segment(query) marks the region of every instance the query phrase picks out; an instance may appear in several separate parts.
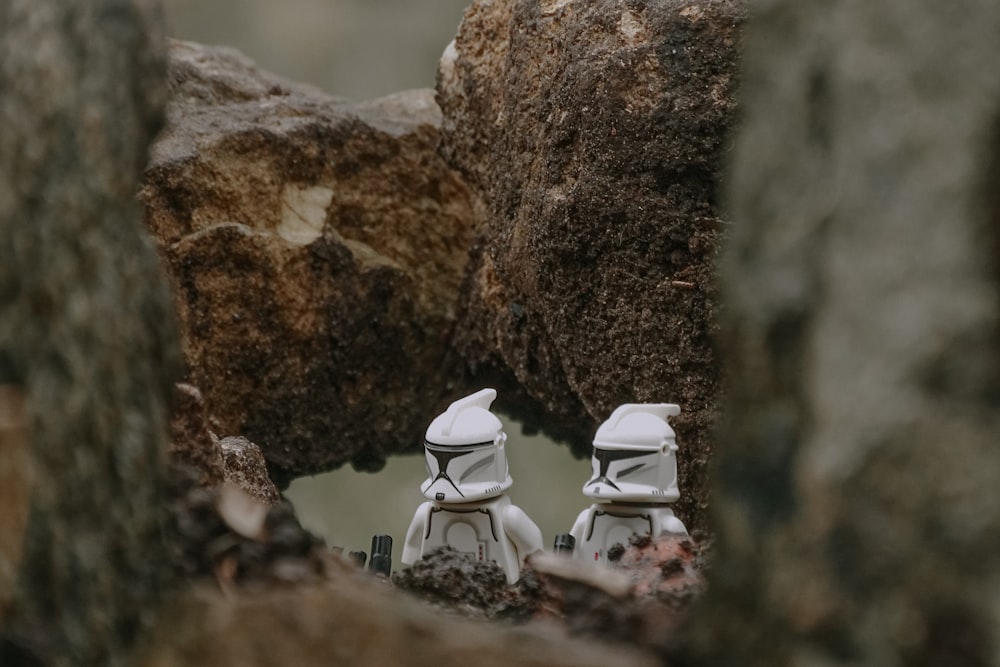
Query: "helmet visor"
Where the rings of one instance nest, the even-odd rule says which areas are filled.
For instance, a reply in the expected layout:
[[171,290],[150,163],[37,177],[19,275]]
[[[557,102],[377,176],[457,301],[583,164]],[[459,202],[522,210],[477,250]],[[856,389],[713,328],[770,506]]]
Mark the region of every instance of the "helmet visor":
[[621,486],[625,484],[632,486],[636,485],[647,486],[655,485],[660,462],[660,453],[646,450],[603,449],[594,447],[592,462],[593,477],[584,487],[584,492],[593,487],[599,489],[603,485],[616,492],[627,492]]

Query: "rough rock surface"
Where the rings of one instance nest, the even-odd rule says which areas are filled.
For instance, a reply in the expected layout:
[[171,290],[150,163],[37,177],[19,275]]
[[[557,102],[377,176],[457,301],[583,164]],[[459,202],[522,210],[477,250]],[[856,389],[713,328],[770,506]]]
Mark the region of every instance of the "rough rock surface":
[[225,480],[236,485],[247,493],[263,503],[272,504],[278,501],[280,497],[279,492],[269,477],[264,457],[258,446],[245,438],[238,436],[232,436],[219,439],[218,444],[223,456]]
[[711,343],[715,327],[714,261],[723,223],[714,200],[726,135],[733,120],[737,47],[745,10],[742,1],[662,2],[497,0],[475,2],[467,11],[456,39],[440,61],[437,98],[444,116],[442,150],[449,161],[465,175],[486,208],[455,341],[475,378],[488,378],[500,388],[501,407],[554,436],[570,440],[576,454],[587,455],[595,427],[621,402],[678,402],[684,411],[677,420],[682,497],[678,512],[690,528],[700,525],[706,497],[706,466],[711,454],[710,427],[717,399],[717,366]]
[[678,634],[694,601],[703,589],[703,550],[692,538],[634,536],[628,545],[621,545],[610,567],[550,554],[537,554],[530,557],[517,583],[510,586],[497,564],[476,562],[446,547],[433,552],[413,565],[392,575],[396,586],[413,594],[437,608],[467,617],[522,623],[531,622],[557,627],[570,635],[626,645],[659,655],[667,655],[679,641]]
[[744,115],[735,142],[728,196],[735,225],[721,278],[725,312],[721,344],[731,382],[726,395],[714,508],[719,520],[717,555],[706,604],[692,628],[707,634],[701,665],[1000,665],[1000,503],[1000,195],[1000,79],[986,63],[1000,62],[1000,5],[990,1],[965,2],[961,8],[936,2],[827,3],[815,0],[778,0],[760,5],[749,27],[742,81]]
[[211,486],[219,484],[225,479],[225,471],[222,453],[210,430],[209,420],[203,398],[200,391],[190,384],[178,383],[175,388],[173,411],[170,424],[170,463],[173,468],[183,468],[180,474],[194,477],[200,486]]
[[150,141],[161,126],[166,89],[165,48],[154,2],[115,0],[13,0],[0,6],[0,353],[0,386],[12,386],[23,402],[23,426],[16,440],[30,448],[34,478],[15,599],[0,634],[0,664],[24,664],[30,653],[46,665],[124,665],[139,629],[149,624],[170,570],[162,540],[169,406],[179,365],[179,344],[169,293],[151,240],[141,223],[135,193]]
[[331,553],[322,540],[301,526],[290,503],[282,501],[268,505],[250,496],[234,485],[229,484],[206,488],[176,478],[172,480],[170,509],[171,523],[169,550],[173,567],[189,580],[211,580],[224,589],[233,591],[235,586],[257,585],[269,582],[295,583],[316,582],[325,577]]
[[200,388],[221,433],[241,434],[261,446],[276,483],[283,486],[292,476],[325,470],[349,461],[358,469],[378,470],[387,455],[418,443],[427,415],[441,407],[450,377],[445,351],[467,258],[472,216],[468,190],[436,154],[439,114],[429,91],[411,91],[366,104],[352,104],[260,71],[235,51],[174,41],[170,49],[170,98],[167,127],[154,147],[141,193],[148,219],[175,284],[191,383]]
[[495,563],[475,561],[447,546],[431,552],[411,566],[393,574],[393,583],[401,589],[406,590],[441,609],[469,618],[517,621],[526,621],[536,613],[544,594],[537,577],[531,569],[522,570],[522,577],[513,585],[508,584],[504,571]]

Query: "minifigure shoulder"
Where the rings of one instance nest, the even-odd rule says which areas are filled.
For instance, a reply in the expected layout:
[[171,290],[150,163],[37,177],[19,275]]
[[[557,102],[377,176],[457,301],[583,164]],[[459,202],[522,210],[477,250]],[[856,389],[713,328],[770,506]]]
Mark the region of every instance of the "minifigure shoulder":
[[594,506],[591,505],[580,512],[570,532],[577,542],[579,544],[592,517]]
[[419,517],[424,519],[428,515],[435,504],[433,501],[428,500],[420,504],[415,511],[414,516],[414,521]]
[[507,504],[502,509],[502,517],[503,529],[514,544],[520,558],[523,562],[524,557],[532,553],[544,550],[543,539],[541,531],[525,512],[515,505]]
[[421,557],[422,553],[422,543],[424,532],[426,528],[429,512],[434,503],[426,501],[417,508],[412,519],[404,541],[403,550],[401,558],[401,562],[405,564],[410,565]]
[[666,533],[682,535],[689,535],[683,523],[671,510],[667,509],[659,516],[659,533],[662,534]]

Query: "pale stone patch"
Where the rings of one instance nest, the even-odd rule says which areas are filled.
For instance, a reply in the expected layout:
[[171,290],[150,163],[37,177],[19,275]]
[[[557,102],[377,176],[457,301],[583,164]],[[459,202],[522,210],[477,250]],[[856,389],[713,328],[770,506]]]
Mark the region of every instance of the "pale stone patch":
[[551,14],[572,3],[572,0],[541,0],[540,7],[543,14]]
[[222,487],[216,502],[216,507],[220,517],[237,534],[248,539],[262,540],[266,537],[265,526],[268,510],[268,506],[235,484],[227,481]]
[[630,46],[635,46],[649,41],[649,32],[645,21],[635,12],[627,9],[622,15],[619,21],[618,28],[621,35],[626,44]]
[[686,7],[679,12],[681,15],[687,18],[692,22],[698,22],[704,15],[704,11],[699,5],[691,5]]
[[455,71],[454,66],[459,54],[458,53],[457,46],[453,38],[446,47],[439,61],[438,72],[443,81],[450,82],[455,79]]
[[664,75],[660,64],[654,54],[650,53],[635,66],[633,74],[634,78],[632,84],[624,93],[624,97],[626,104],[626,109],[628,113],[641,112],[647,113],[656,107],[663,92],[664,82]]
[[290,243],[305,245],[312,242],[321,236],[326,218],[327,210],[331,203],[334,194],[331,189],[323,186],[302,187],[294,184],[285,185],[282,195],[281,221],[276,230],[277,234]]

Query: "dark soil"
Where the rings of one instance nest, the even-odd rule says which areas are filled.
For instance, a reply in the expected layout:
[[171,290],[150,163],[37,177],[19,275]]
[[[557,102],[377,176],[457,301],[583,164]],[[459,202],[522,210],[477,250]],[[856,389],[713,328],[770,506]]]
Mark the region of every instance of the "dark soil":
[[669,651],[675,631],[680,628],[687,611],[704,587],[701,571],[705,561],[705,550],[693,538],[634,536],[629,545],[620,545],[619,556],[610,568],[549,556],[530,560],[517,584],[509,585],[499,567],[493,563],[474,562],[447,547],[435,551],[409,568],[393,575],[393,583],[439,609],[464,616],[515,623],[546,620],[562,627],[568,634],[605,641],[625,643],[663,655]]

